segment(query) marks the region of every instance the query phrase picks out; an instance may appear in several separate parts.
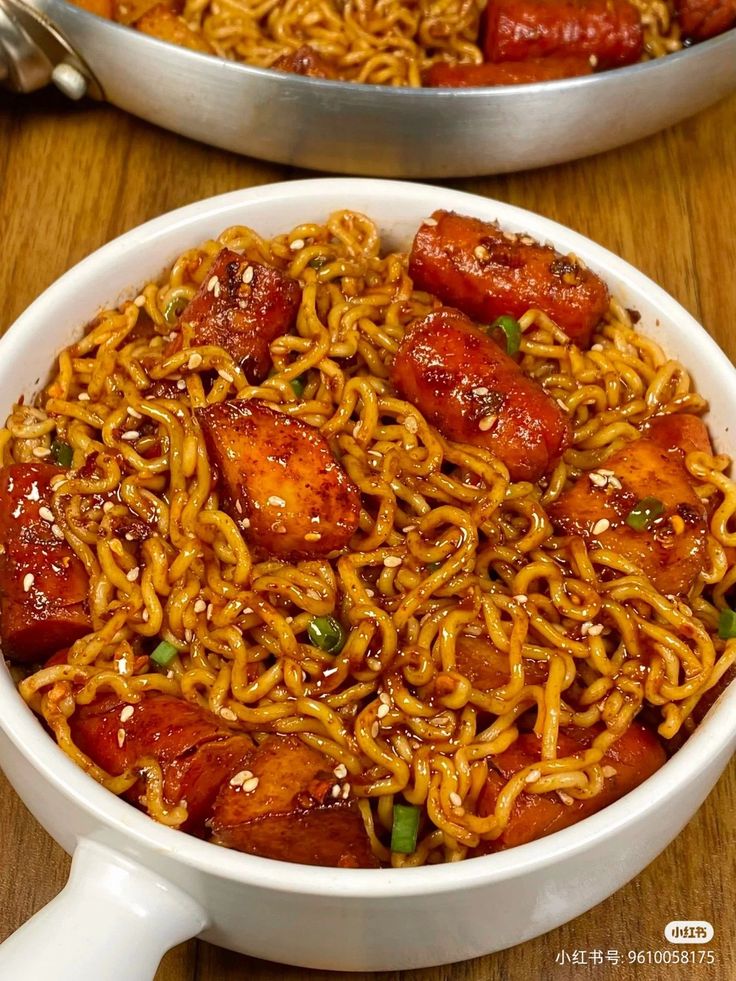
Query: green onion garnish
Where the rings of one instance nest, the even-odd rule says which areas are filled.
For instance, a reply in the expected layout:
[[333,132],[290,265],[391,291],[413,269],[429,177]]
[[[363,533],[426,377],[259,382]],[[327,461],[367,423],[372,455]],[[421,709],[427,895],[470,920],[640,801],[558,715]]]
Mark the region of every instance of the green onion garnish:
[[416,848],[420,817],[420,810],[418,806],[399,804],[394,804],[391,838],[391,851],[410,855]]
[[341,624],[333,616],[316,616],[311,621],[307,629],[307,633],[311,644],[329,653],[338,654],[342,649],[346,641],[346,634]]
[[729,608],[725,608],[720,613],[718,628],[718,634],[720,638],[725,640],[732,638],[736,638],[736,612]]
[[297,397],[302,397],[304,390],[304,383],[301,376],[291,380],[290,384],[294,392]]
[[178,653],[177,648],[172,644],[166,641],[161,641],[150,655],[150,659],[162,667],[167,667],[174,659]]
[[65,442],[57,439],[52,442],[50,448],[50,453],[52,461],[58,465],[65,468],[70,468],[72,463],[73,455],[73,451],[71,446]]
[[179,317],[188,304],[188,300],[184,297],[180,296],[171,300],[166,306],[163,314],[165,322],[169,325],[175,325]]
[[328,259],[322,256],[316,256],[310,260],[307,264],[310,267],[314,269],[319,269],[327,263]]
[[506,347],[508,355],[513,355],[519,352],[521,337],[521,328],[519,322],[514,318],[508,315],[502,315],[495,320],[490,329],[500,329],[504,332],[506,340]]
[[433,572],[437,570],[441,567],[442,563],[443,562],[438,561],[427,564],[428,571]]
[[625,520],[630,527],[637,531],[645,531],[657,518],[661,517],[665,510],[665,506],[661,500],[653,497],[645,497],[630,511]]

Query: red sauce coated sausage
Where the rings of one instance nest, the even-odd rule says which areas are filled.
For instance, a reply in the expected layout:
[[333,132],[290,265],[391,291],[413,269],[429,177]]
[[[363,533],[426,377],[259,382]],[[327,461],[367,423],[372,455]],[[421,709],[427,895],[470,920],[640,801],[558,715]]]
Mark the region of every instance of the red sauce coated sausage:
[[418,407],[428,420],[450,439],[486,447],[506,464],[512,479],[536,481],[551,468],[571,441],[569,421],[553,399],[535,382],[527,377],[516,363],[483,331],[457,310],[446,308],[429,315],[409,329],[398,350],[391,371],[391,380],[401,395]]
[[[662,766],[666,759],[664,749],[655,735],[643,725],[634,722],[613,745],[600,764],[615,770],[615,774],[606,777],[603,789],[596,797],[582,800],[572,798],[572,803],[566,804],[556,793],[536,794],[522,792],[515,801],[507,827],[498,839],[481,843],[475,854],[483,854],[504,849],[529,842],[569,826],[598,811],[635,788]],[[492,759],[498,771],[491,773],[478,801],[478,812],[482,817],[492,814],[500,791],[514,774],[524,767],[532,765],[540,759],[540,741],[536,735],[529,733],[521,735],[509,749]],[[559,731],[558,756],[562,757],[581,752],[591,743],[596,732],[572,728]]]
[[415,237],[410,256],[409,271],[417,288],[433,293],[446,303],[456,307],[477,321],[489,323],[505,313],[518,318],[531,308],[543,310],[579,347],[589,346],[594,328],[608,308],[609,291],[600,278],[571,257],[565,257],[549,246],[541,245],[526,237],[503,232],[496,224],[438,209],[432,216],[431,222],[422,224]]
[[594,56],[599,67],[606,68],[630,64],[639,60],[643,51],[643,34],[639,11],[627,0],[490,0],[482,18],[480,43],[487,60],[495,62],[515,61],[552,56]]
[[681,30],[684,37],[697,41],[702,41],[722,33],[736,25],[736,0],[679,0],[677,7]]
[[426,87],[461,87],[513,85],[555,80],[592,74],[593,68],[588,57],[574,57],[542,58],[494,64],[489,62],[479,64],[455,65],[444,63],[436,63],[424,74],[423,83]]
[[92,629],[87,606],[89,580],[83,565],[63,538],[59,539],[51,508],[53,494],[50,484],[51,479],[65,471],[48,463],[17,463],[4,468],[0,473],[0,542],[5,546],[0,556],[0,639],[4,656],[13,661],[26,662],[42,661],[59,648],[68,646]]
[[194,324],[193,346],[216,345],[225,349],[243,368],[249,381],[256,383],[266,377],[270,367],[269,345],[277,337],[289,331],[295,322],[302,290],[296,281],[273,267],[248,260],[226,247],[217,256],[198,291],[181,314],[181,322]]

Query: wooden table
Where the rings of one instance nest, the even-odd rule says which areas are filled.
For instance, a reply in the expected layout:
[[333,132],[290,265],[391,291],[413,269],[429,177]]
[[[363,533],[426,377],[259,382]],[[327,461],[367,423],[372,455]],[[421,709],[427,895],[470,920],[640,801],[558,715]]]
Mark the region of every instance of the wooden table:
[[[188,142],[102,105],[71,106],[53,93],[0,101],[0,330],[4,330],[34,297],[74,263],[108,240],[149,218],[198,199],[237,188],[304,176],[291,169],[240,158]],[[455,186],[541,212],[593,238],[643,270],[689,309],[736,360],[736,97],[650,140],[596,158],[526,174],[450,182]],[[591,977],[613,981],[708,978],[729,981],[736,975],[736,866],[733,848],[736,806],[736,764],[732,764],[709,800],[675,842],[633,882],[583,917],[543,937],[511,950],[463,964],[404,974],[413,981],[553,981]],[[0,940],[57,893],[67,876],[68,859],[35,822],[0,777]],[[716,966],[685,969],[617,964],[605,957],[603,964],[583,966],[555,963],[560,952],[662,949],[662,929],[669,919],[707,919],[715,925]],[[270,979],[327,978],[331,975],[258,962],[193,940],[168,953],[157,975],[157,981],[233,981],[237,978]]]

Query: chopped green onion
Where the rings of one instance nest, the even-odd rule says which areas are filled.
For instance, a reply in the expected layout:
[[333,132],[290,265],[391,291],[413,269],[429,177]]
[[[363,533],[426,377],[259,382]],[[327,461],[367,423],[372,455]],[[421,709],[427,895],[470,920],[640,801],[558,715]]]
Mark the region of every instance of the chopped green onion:
[[505,335],[507,354],[512,355],[517,354],[520,348],[521,334],[521,327],[518,321],[514,318],[508,315],[502,315],[495,320],[490,329],[501,329]]
[[188,300],[184,297],[180,296],[171,300],[166,306],[164,310],[164,319],[168,325],[173,325],[177,323],[179,317],[188,304]]
[[661,517],[665,510],[665,506],[661,500],[653,497],[645,497],[630,511],[625,520],[630,527],[637,531],[645,531],[657,518]]
[[346,634],[341,624],[333,616],[316,616],[311,621],[307,629],[307,633],[311,644],[329,653],[340,653],[346,641]]
[[327,263],[328,259],[322,256],[316,256],[310,260],[307,264],[310,267],[314,269],[319,269]]
[[55,440],[51,443],[50,450],[51,459],[54,463],[65,468],[70,468],[72,463],[73,455],[73,451],[71,446],[65,442],[60,440]]
[[428,564],[427,568],[430,572],[434,572],[440,568],[442,564],[439,560]]
[[174,659],[178,653],[177,648],[172,644],[166,641],[161,641],[150,655],[150,659],[162,667],[167,667]]
[[294,392],[297,397],[302,397],[304,390],[304,383],[301,376],[290,381],[290,384]]
[[416,848],[420,817],[420,810],[418,806],[399,804],[394,804],[391,837],[391,851],[410,855]]
[[732,638],[736,638],[736,612],[729,608],[721,610],[719,619],[718,632],[719,637],[724,640]]

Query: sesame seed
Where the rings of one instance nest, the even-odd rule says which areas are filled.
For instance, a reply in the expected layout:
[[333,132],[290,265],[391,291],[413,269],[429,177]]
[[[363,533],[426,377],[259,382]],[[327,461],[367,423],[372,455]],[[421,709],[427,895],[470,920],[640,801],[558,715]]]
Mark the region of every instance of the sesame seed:
[[287,530],[286,526],[280,522],[274,522],[271,526],[272,531],[278,534],[286,534]]
[[529,771],[529,772],[525,778],[525,783],[530,784],[535,782],[541,778],[541,771],[537,769],[534,769]]
[[242,784],[242,790],[246,793],[251,793],[258,787],[259,781],[258,777],[253,776]]
[[102,510],[103,508],[103,512],[107,513],[111,511],[114,507],[114,503],[110,501],[106,501],[103,505]]
[[608,482],[609,486],[617,490],[622,490],[622,485],[619,479],[613,476],[608,477]]
[[342,762],[334,768],[333,772],[336,778],[342,780],[346,777],[348,773],[347,768]]
[[203,360],[202,355],[196,351],[191,354],[187,363],[188,370],[194,370],[202,364]]
[[411,531],[415,530],[416,529],[416,525],[408,525],[404,527],[403,526],[402,531],[403,533],[407,534]]
[[237,716],[232,710],[227,707],[224,707],[220,709],[219,715],[224,719],[233,722],[237,721]]
[[376,658],[367,658],[366,663],[369,668],[373,671],[377,671],[381,670],[382,666],[381,661]]
[[148,622],[150,617],[149,612],[147,608],[142,609],[141,617],[143,621],[144,622]]
[[193,636],[193,631],[189,628],[185,628],[184,633],[184,638],[186,643],[191,643]]
[[209,603],[207,606],[206,611],[206,615],[208,619],[212,618],[214,612],[214,608],[213,603]]
[[207,603],[202,599],[198,599],[194,605],[194,613],[200,613],[205,611],[207,607]]
[[145,296],[141,294],[136,297],[133,301],[134,305],[140,308],[144,306],[146,302]]
[[599,468],[598,471],[602,475],[611,478],[614,474],[613,470],[607,469]]
[[121,440],[131,442],[140,438],[140,432],[136,430],[131,430],[124,432],[121,436]]
[[235,508],[238,513],[241,514],[243,513],[242,503],[238,498],[235,503]]
[[597,344],[592,345],[590,349],[592,351],[596,351],[598,352],[603,351],[603,345],[599,343],[595,343]]
[[126,576],[127,580],[131,582],[135,582],[138,578],[140,573],[140,568],[136,566],[127,573]]
[[219,283],[217,275],[213,275],[209,280],[206,288],[208,292],[212,292]]
[[283,507],[286,505],[286,501],[282,498],[275,495],[271,495],[267,500],[267,504],[274,507]]
[[528,600],[528,596],[525,594],[517,594],[513,596],[514,601],[520,604],[525,604]]
[[90,397],[88,393],[84,392],[83,392],[78,395],[78,400],[81,401],[89,401]]
[[304,540],[310,542],[315,542],[319,541],[322,537],[320,533],[316,532],[309,532],[304,535]]
[[132,417],[139,420],[143,418],[142,414],[130,406],[128,409],[128,414]]
[[47,506],[43,506],[39,508],[39,516],[45,521],[51,523],[54,521],[54,514]]
[[33,448],[32,452],[35,457],[40,458],[44,458],[50,455],[51,451],[48,447],[38,446]]
[[414,416],[407,416],[405,420],[404,425],[407,431],[411,434],[416,434],[418,430],[418,422]]
[[394,568],[400,566],[402,561],[400,557],[396,556],[386,556],[383,561],[383,565],[388,568]]
[[124,655],[118,659],[117,666],[117,673],[121,675],[127,673],[128,668],[127,659]]
[[289,247],[291,251],[295,252],[303,249],[305,245],[305,241],[300,238],[291,242]]
[[184,379],[181,379],[177,380],[176,385],[177,390],[182,391],[186,389],[186,382]]
[[379,701],[383,704],[390,705],[391,701],[390,696],[385,692],[381,692],[379,695]]
[[481,396],[489,394],[489,389],[485,386],[478,386],[472,390],[473,394]]
[[489,256],[489,252],[483,245],[479,245],[474,248],[474,256],[479,260],[486,260]]
[[253,267],[249,265],[244,271],[243,276],[243,281],[245,284],[249,284],[252,282],[254,275],[254,271]]
[[423,220],[422,224],[432,227],[437,226],[438,223],[436,219],[432,217],[428,217]]
[[218,375],[224,380],[229,383],[233,383],[234,379],[232,375],[226,371],[218,368]]
[[376,714],[378,719],[381,719],[388,715],[390,711],[390,707],[383,702],[378,708]]
[[122,728],[117,729],[117,743],[118,747],[122,749],[125,742],[126,736],[126,731]]
[[481,418],[478,424],[479,430],[485,432],[489,431],[495,424],[498,418],[496,414],[490,414]]
[[558,791],[558,796],[562,803],[567,806],[571,806],[574,802],[574,799],[570,795],[563,791]]
[[35,578],[34,574],[29,573],[24,576],[23,583],[23,588],[24,592],[28,592],[34,584]]
[[338,798],[341,792],[341,788],[340,784],[334,784],[331,789],[331,794],[332,798]]
[[616,776],[618,771],[615,767],[608,765],[602,768],[602,773],[605,778],[611,778]]
[[380,731],[380,727],[378,722],[374,722],[371,728],[371,735],[374,739],[378,737]]
[[588,475],[591,482],[596,486],[601,487],[605,487],[607,483],[607,477],[595,471],[593,471]]
[[592,531],[595,535],[601,534],[608,530],[610,526],[610,522],[607,518],[602,518],[596,522],[593,526]]
[[134,706],[130,705],[126,705],[122,710],[120,714],[120,721],[124,723],[128,721],[132,717],[134,713]]
[[229,782],[232,787],[242,787],[244,783],[253,777],[252,771],[248,770],[241,770],[232,777]]
[[586,636],[588,632],[593,625],[591,621],[584,621],[581,627],[581,632],[582,636]]
[[371,598],[375,597],[375,591],[369,588],[368,587],[365,591],[367,596]]
[[245,529],[251,528],[250,527],[250,523],[251,525],[250,519],[246,517],[241,520],[241,526]]
[[58,524],[54,523],[51,528],[52,533],[57,540],[63,540],[65,536],[61,528]]
[[462,799],[460,795],[455,792],[450,792],[449,797],[450,803],[455,807],[460,807],[462,804]]
[[347,799],[350,793],[351,785],[347,782],[343,785],[342,792],[342,796],[341,794],[343,800]]
[[588,632],[588,636],[599,636],[603,632],[604,628],[604,624],[594,624],[589,627]]

